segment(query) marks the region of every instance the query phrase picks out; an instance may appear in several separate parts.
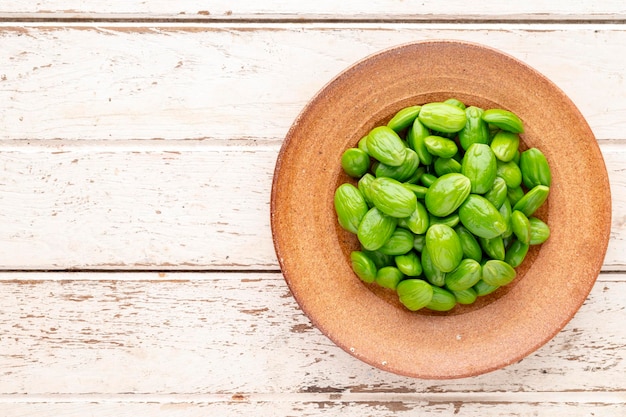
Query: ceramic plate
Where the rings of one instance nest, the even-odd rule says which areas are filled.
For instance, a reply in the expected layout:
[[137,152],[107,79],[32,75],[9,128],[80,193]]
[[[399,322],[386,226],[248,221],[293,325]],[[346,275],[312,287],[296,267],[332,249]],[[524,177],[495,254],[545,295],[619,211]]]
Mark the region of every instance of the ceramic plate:
[[[509,55],[485,46],[454,41],[429,41],[403,45],[379,52],[356,63],[327,84],[306,106],[289,131],[276,163],[271,199],[271,224],[276,253],[287,284],[302,310],[318,328],[336,344],[357,358],[376,367],[402,375],[432,379],[457,378],[481,374],[514,363],[542,346],[564,327],[586,299],[599,273],[606,251],[610,232],[611,200],[606,168],[593,133],[577,108],[565,94],[543,75]],[[448,313],[410,312],[401,306],[394,293],[360,281],[351,270],[350,251],[359,249],[357,238],[339,227],[333,205],[334,190],[342,183],[352,181],[341,169],[339,156],[375,126],[386,123],[399,109],[411,105],[444,100],[451,97],[484,108],[505,108],[517,114],[525,124],[521,147],[539,147],[548,159],[552,172],[551,193],[539,216],[551,227],[551,238],[541,246],[533,247],[520,267],[515,281],[469,307],[457,307]]]

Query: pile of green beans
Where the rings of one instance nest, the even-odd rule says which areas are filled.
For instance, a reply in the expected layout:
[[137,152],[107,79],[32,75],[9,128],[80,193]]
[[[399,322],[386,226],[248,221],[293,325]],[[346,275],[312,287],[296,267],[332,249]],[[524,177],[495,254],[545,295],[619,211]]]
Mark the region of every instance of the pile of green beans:
[[452,98],[442,102],[434,102],[403,108],[385,125],[375,127],[352,148],[346,149],[341,158],[341,167],[355,181],[342,183],[335,191],[334,203],[339,225],[357,236],[361,249],[350,254],[353,271],[363,281],[396,291],[401,303],[412,312],[424,308],[436,311],[449,311],[459,304],[469,304],[513,281],[531,245],[540,245],[549,238],[550,230],[547,224],[532,214],[547,200],[552,175],[546,157],[537,147],[520,151],[520,136],[525,130],[518,115],[503,109],[481,109]]

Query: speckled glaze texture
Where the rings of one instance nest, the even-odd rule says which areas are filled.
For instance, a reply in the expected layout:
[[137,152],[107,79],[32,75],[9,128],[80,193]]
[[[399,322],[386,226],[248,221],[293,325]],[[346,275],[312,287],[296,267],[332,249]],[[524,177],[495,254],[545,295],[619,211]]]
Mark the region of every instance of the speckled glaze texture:
[[[430,41],[401,45],[370,56],[347,69],[328,84],[308,103],[289,131],[277,161],[271,196],[271,225],[276,252],[285,279],[302,310],[318,328],[336,344],[354,356],[376,367],[402,375],[431,379],[459,378],[485,373],[514,363],[542,346],[564,327],[582,305],[598,276],[606,251],[610,233],[611,201],[607,172],[594,135],[576,107],[557,86],[527,65],[503,53],[484,46],[454,41]],[[349,252],[360,248],[356,237],[338,227],[332,196],[338,185],[351,180],[341,171],[340,156],[346,148],[353,146],[372,128],[389,120],[395,112],[406,106],[444,100],[451,97],[484,108],[503,108],[515,112],[526,124],[521,147],[539,147],[546,156],[552,168],[552,185],[549,199],[538,215],[550,224],[551,238],[543,245],[533,248],[521,266],[515,281],[469,307],[458,306],[449,313],[409,312],[400,305],[394,293],[361,282],[351,270]]]

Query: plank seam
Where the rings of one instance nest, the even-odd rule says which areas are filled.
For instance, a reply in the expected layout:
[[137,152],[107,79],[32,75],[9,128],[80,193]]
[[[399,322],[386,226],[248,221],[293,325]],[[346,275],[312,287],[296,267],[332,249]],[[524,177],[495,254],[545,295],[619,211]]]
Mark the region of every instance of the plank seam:
[[386,25],[419,23],[427,25],[432,24],[478,25],[483,24],[509,24],[513,25],[546,24],[581,25],[589,24],[600,25],[621,24],[626,22],[626,16],[600,15],[593,17],[582,18],[565,15],[558,17],[545,17],[541,16],[522,18],[489,18],[468,16],[462,19],[457,17],[422,15],[414,15],[410,17],[395,18],[341,17],[334,15],[311,17],[301,17],[289,15],[283,17],[273,15],[265,16],[252,16],[233,17],[229,15],[222,16],[190,17],[181,16],[177,17],[166,16],[158,17],[142,17],[118,15],[96,16],[59,16],[55,12],[48,15],[31,14],[17,15],[5,14],[0,16],[0,23],[57,23],[61,24],[74,23],[92,24],[113,23],[138,24],[168,24],[172,23],[184,25],[213,24],[236,24],[245,25],[268,24],[369,24]]
[[319,392],[280,393],[245,393],[241,392],[208,394],[160,394],[138,393],[104,394],[0,394],[0,403],[49,403],[155,403],[159,404],[186,403],[200,404],[221,403],[278,403],[282,402],[365,403],[446,403],[461,402],[465,404],[472,403],[499,404],[531,403],[538,404],[626,404],[626,390],[590,391],[548,391],[526,392],[458,392],[424,393],[413,393],[386,391],[382,392],[352,392],[339,389],[335,392],[323,392],[321,387]]

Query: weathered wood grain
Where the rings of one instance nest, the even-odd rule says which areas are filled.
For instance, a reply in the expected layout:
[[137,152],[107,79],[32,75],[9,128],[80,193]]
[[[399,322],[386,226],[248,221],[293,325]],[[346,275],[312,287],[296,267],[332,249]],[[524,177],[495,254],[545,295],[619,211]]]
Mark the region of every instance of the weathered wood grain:
[[20,17],[41,18],[91,18],[98,17],[110,19],[150,17],[164,19],[287,19],[341,19],[345,20],[368,19],[453,20],[497,19],[501,20],[520,19],[544,20],[617,19],[626,16],[626,8],[622,2],[615,0],[605,0],[601,2],[545,2],[533,0],[503,4],[494,0],[488,0],[473,4],[469,8],[466,2],[455,0],[440,2],[433,0],[424,1],[412,0],[385,0],[368,3],[366,8],[362,2],[353,0],[340,2],[325,0],[304,3],[284,0],[263,1],[241,0],[235,2],[222,0],[207,2],[199,0],[186,0],[174,2],[161,0],[147,2],[136,0],[131,1],[117,0],[102,2],[92,2],[84,0],[66,0],[30,1],[9,0],[3,2],[1,17],[10,18]]
[[307,101],[324,85],[349,65],[379,50],[410,41],[445,38],[477,42],[497,48],[524,61],[544,74],[566,92],[581,111],[599,139],[625,139],[626,124],[626,82],[623,75],[622,45],[626,44],[626,31],[622,25],[536,24],[478,24],[466,27],[450,24],[356,24],[340,23],[318,24],[266,24],[248,25],[226,24],[64,24],[24,24],[17,26],[5,23],[0,29],[0,100],[3,104],[0,114],[0,139],[117,139],[282,138]]
[[0,263],[3,269],[179,269],[202,269],[206,267],[221,269],[278,269],[270,234],[269,197],[274,164],[279,145],[270,143],[259,146],[253,141],[193,141],[169,145],[163,142],[141,141],[128,143],[110,143],[95,147],[93,142],[30,144],[21,142],[14,145],[4,143],[0,150],[0,221],[4,225],[0,231]]
[[[160,141],[8,141],[0,142],[0,244],[0,269],[154,269],[277,270],[278,266],[271,238],[269,201],[274,167],[281,141],[248,140]],[[613,196],[613,221],[611,238],[603,270],[623,270],[626,266],[626,173],[623,164],[626,159],[626,141],[600,141],[609,174]]]
[[[493,417],[497,416],[518,417],[541,416],[594,417],[622,417],[624,408],[624,393],[615,393],[608,400],[605,395],[588,396],[590,403],[579,403],[580,394],[566,395],[559,393],[548,393],[540,395],[541,401],[510,402],[494,395],[489,401],[476,400],[469,396],[462,399],[440,399],[429,395],[428,399],[416,400],[403,395],[359,396],[332,393],[318,395],[300,394],[293,396],[276,395],[258,396],[232,395],[216,401],[206,400],[204,396],[190,401],[185,395],[162,400],[148,396],[142,396],[136,400],[126,397],[108,399],[74,398],[68,402],[45,398],[45,402],[6,404],[0,403],[0,413],[6,417],[37,417],[55,415],[105,417],[167,416],[186,417],[225,416],[255,416],[259,417],[280,416],[310,417],[315,416],[377,417],[382,416],[403,416],[450,417],[458,415],[470,417]],[[512,394],[512,399],[520,395]]]
[[[92,395],[98,404],[98,395],[147,394],[136,401],[149,400],[150,395],[221,395],[216,401],[227,401],[224,396],[251,396],[252,402],[263,402],[264,394],[277,394],[270,402],[279,401],[280,396],[298,402],[297,394],[313,394],[311,402],[320,404],[327,400],[322,394],[334,394],[337,402],[344,393],[348,402],[367,401],[368,396],[393,402],[397,393],[400,401],[449,401],[460,400],[472,402],[549,402],[623,402],[626,389],[626,334],[622,321],[626,306],[626,274],[602,274],[587,300],[575,317],[552,341],[520,362],[486,375],[449,381],[415,380],[384,372],[362,363],[337,347],[311,324],[298,307],[279,273],[188,274],[122,273],[49,274],[1,273],[0,288],[0,402],[26,402],[48,398],[52,402]],[[516,393],[543,393],[554,393],[554,401],[540,395],[515,397]],[[581,395],[572,400],[571,391]]]
[[[277,269],[269,228],[269,193],[275,159],[286,131],[309,98],[337,73],[364,56],[390,46],[414,40],[443,38],[475,41],[501,49],[529,63],[559,85],[580,108],[601,143],[613,190],[613,228],[603,271],[624,270],[626,237],[626,83],[623,78],[625,29],[626,7],[622,1],[549,2],[534,0],[506,4],[489,0],[478,3],[401,0],[292,2],[288,1],[164,1],[6,0],[0,7],[0,223],[0,266],[10,269],[106,269],[112,272],[0,272],[0,415],[5,416],[305,416],[340,415],[351,416],[623,416],[626,405],[626,334],[624,327],[626,273],[603,272],[589,297],[573,320],[548,344],[520,362],[487,375],[451,381],[412,380],[373,369],[340,350],[304,317]],[[211,270],[215,272],[130,272],[141,270]]]

